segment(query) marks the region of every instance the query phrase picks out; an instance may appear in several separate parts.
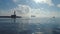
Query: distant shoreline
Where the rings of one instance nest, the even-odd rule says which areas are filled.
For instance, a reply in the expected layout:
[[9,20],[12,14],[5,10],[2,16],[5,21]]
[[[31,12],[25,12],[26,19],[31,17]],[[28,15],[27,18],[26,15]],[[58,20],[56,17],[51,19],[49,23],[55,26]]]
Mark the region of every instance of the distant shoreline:
[[[11,16],[0,16],[0,18],[11,18]],[[16,18],[23,18],[20,16],[16,16]]]

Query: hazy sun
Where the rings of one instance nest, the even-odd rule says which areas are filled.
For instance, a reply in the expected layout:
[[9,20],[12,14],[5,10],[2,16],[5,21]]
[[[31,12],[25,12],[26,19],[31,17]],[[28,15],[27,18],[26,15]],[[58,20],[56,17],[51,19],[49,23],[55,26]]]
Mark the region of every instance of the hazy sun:
[[33,0],[37,3],[41,1],[39,0]]
[[36,3],[40,3],[48,1],[46,0],[32,0],[35,1]]

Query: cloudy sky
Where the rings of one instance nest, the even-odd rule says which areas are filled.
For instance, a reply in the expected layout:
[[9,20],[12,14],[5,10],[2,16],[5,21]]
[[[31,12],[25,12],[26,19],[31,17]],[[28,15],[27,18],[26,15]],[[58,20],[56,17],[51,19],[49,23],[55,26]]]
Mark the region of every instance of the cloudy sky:
[[52,17],[53,16],[60,17],[60,0],[0,0],[0,16],[5,15],[9,15],[13,14],[14,9],[15,10],[17,15],[21,16],[25,16],[25,17],[29,16],[34,15],[37,17]]

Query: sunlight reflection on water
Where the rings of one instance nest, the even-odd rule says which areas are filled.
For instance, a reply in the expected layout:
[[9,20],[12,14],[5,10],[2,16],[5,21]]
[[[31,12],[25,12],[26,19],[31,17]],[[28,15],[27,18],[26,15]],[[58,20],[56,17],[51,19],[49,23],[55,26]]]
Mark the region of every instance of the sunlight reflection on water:
[[[11,34],[16,34],[23,33],[24,34],[24,31],[29,34],[28,32],[30,32],[30,34],[38,32],[43,32],[45,34],[53,34],[55,32],[53,32],[55,28],[56,28],[60,27],[60,25],[59,21],[60,23],[59,18],[54,18],[56,19],[50,18],[32,18],[28,19],[24,18],[26,19],[21,18],[13,19],[9,18],[11,19],[7,18],[9,19],[5,18],[4,19],[0,19],[0,33],[5,32],[2,34],[6,33]],[[56,30],[58,31],[57,28]],[[60,30],[59,29],[59,31],[60,31]],[[7,31],[8,31],[8,32],[7,33]]]

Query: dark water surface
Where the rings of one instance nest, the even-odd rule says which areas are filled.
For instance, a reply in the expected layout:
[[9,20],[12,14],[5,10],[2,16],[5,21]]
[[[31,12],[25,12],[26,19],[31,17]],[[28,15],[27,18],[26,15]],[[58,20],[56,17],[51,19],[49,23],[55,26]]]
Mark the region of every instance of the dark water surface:
[[15,19],[9,18],[0,18],[0,34],[60,34],[60,18],[19,18]]

